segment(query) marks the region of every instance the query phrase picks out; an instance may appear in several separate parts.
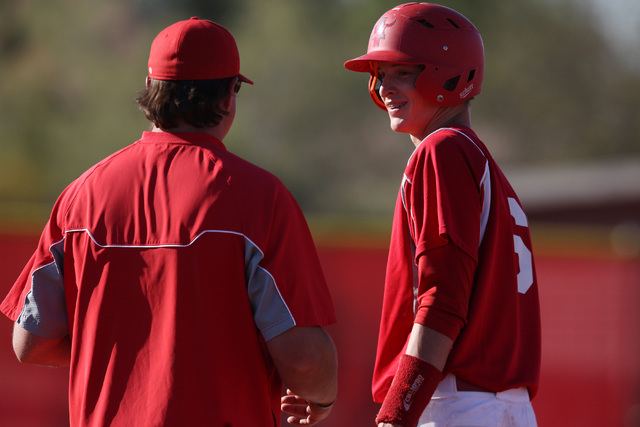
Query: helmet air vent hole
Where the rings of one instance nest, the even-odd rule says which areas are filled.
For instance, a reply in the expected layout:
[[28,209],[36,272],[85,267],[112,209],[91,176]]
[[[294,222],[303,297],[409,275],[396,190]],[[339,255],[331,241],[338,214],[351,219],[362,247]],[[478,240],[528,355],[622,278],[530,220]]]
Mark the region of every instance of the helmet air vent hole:
[[477,70],[471,70],[469,74],[469,76],[467,82],[469,82],[474,78],[475,72]]
[[427,21],[423,19],[416,21],[423,25],[429,28],[434,28],[434,25]]
[[454,91],[458,84],[460,77],[460,75],[447,80],[443,86],[443,90],[444,89],[449,92]]
[[450,24],[456,28],[460,28],[459,27],[454,21],[449,18],[447,18],[447,22],[448,20]]

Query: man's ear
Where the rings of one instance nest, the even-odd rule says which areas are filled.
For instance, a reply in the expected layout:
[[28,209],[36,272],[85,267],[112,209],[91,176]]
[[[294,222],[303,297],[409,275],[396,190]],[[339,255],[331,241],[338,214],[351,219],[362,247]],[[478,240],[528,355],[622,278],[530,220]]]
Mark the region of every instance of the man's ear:
[[229,91],[226,96],[225,96],[221,102],[222,110],[225,111],[230,111],[231,109],[234,93],[231,91]]
[[231,79],[228,84],[228,88],[227,93],[223,99],[221,103],[222,103],[222,109],[225,111],[230,111],[232,106],[233,99],[236,95],[236,94],[233,89],[234,88],[237,81],[236,79]]
[[150,78],[148,75],[145,80],[145,86],[148,91],[150,84]]

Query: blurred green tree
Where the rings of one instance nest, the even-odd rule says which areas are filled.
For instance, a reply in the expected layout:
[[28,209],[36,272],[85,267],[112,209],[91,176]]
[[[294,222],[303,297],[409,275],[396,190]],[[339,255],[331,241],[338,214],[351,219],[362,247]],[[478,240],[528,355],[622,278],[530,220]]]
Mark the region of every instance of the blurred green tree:
[[[236,124],[225,142],[229,149],[277,174],[292,191],[307,213],[390,216],[403,164],[413,148],[407,137],[389,131],[387,115],[372,104],[366,91],[367,76],[345,71],[342,62],[365,52],[370,32],[379,15],[398,3],[386,0],[279,0],[189,1],[149,0],[90,2],[32,0],[0,4],[0,217],[23,216],[25,204],[43,202],[47,210],[65,185],[101,158],[135,140],[148,125],[132,101],[145,80],[147,52],[156,33],[173,22],[193,16],[215,20],[231,30],[239,43],[242,71],[257,83],[241,90]],[[636,156],[640,156],[640,72],[621,57],[602,34],[590,9],[570,0],[535,0],[499,1],[451,0],[441,2],[469,16],[483,34],[486,52],[486,71],[483,92],[473,103],[473,124],[500,162],[511,165]]]

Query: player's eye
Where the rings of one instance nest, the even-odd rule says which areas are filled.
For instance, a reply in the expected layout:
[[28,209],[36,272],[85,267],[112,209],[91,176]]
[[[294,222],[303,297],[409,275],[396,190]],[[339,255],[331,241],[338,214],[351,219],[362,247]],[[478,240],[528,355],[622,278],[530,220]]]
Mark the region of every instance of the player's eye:
[[380,77],[378,77],[375,82],[375,84],[374,89],[376,94],[378,94],[380,93],[380,89],[382,85],[382,78]]
[[240,90],[241,86],[242,83],[240,79],[239,78],[234,86],[233,90],[236,95]]

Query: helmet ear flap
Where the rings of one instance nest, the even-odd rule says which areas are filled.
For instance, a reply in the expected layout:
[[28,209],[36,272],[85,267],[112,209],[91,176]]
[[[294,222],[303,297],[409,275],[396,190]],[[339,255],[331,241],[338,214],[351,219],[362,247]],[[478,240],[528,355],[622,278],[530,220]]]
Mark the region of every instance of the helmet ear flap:
[[369,93],[372,99],[377,106],[383,110],[387,111],[386,107],[379,93],[380,85],[381,87],[381,82],[374,74],[370,74],[369,83]]
[[[433,69],[427,66],[423,72],[416,78],[416,88],[425,98],[429,102],[436,106],[445,107],[455,106],[480,93],[484,67],[482,66],[467,70],[459,74],[459,70],[437,67]],[[443,77],[448,75],[453,77]]]
[[446,106],[445,92],[443,89],[434,87],[434,81],[438,79],[438,76],[433,74],[438,72],[437,68],[433,69],[427,65],[424,70],[418,75],[415,82],[415,86],[419,93],[431,104],[439,106]]

